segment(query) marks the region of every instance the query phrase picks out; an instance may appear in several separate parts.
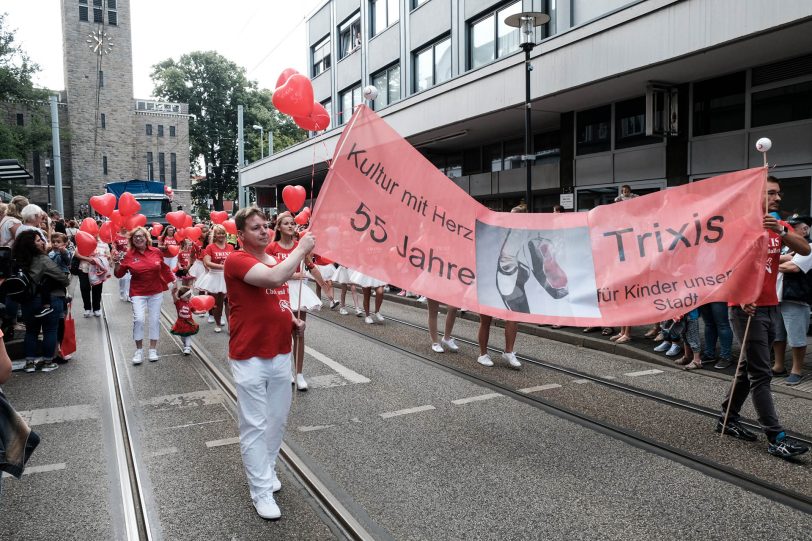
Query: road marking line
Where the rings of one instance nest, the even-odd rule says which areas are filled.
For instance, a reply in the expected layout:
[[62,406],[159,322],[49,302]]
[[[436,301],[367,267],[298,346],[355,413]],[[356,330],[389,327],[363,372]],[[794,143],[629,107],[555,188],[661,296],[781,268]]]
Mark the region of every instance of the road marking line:
[[184,428],[222,422],[231,421],[231,419],[216,419],[218,420],[206,421],[181,425],[172,426],[160,428],[159,430],[168,430]]
[[77,405],[73,406],[66,406],[55,408],[48,408],[25,411],[18,412],[27,422],[30,426],[68,422],[92,419],[97,419],[99,416],[95,407],[91,405]]
[[599,376],[603,379],[608,380],[612,380],[617,379],[615,376],[607,375],[605,376]]
[[178,453],[178,448],[173,446],[172,447],[168,447],[156,450],[149,453],[150,457],[155,457]]
[[431,405],[426,405],[422,406],[389,412],[381,413],[380,416],[384,419],[415,413],[437,409]]
[[209,448],[230,445],[239,443],[239,437],[233,437],[235,438],[230,438],[218,440],[208,441],[204,444]]
[[584,384],[589,383],[590,380],[586,379],[576,379],[571,381],[571,383],[578,384]]
[[[54,464],[45,465],[39,466],[30,466],[25,468],[23,475],[35,474],[40,473],[44,473],[53,471],[66,470],[66,463],[56,463]],[[12,477],[10,474],[3,472],[3,477]]]
[[142,406],[168,406],[187,407],[220,404],[224,401],[222,393],[212,390],[203,390],[186,393],[158,396],[140,401]]
[[490,393],[481,395],[469,397],[461,399],[453,400],[451,402],[456,405],[461,405],[473,402],[487,400],[505,396],[498,393]]
[[369,383],[371,380],[344,366],[335,361],[323,354],[315,350],[308,346],[305,346],[305,352],[324,364],[343,377],[352,383]]
[[332,425],[327,425],[305,426],[301,426],[297,428],[300,432],[308,432],[321,430],[333,427],[334,425],[330,424]]
[[626,373],[623,375],[630,377],[636,377],[649,375],[653,375],[663,373],[663,370],[653,369],[641,371],[636,372]]
[[519,389],[519,392],[527,394],[530,393],[542,391],[551,389],[560,388],[561,386],[560,384],[556,384],[547,384],[523,389]]

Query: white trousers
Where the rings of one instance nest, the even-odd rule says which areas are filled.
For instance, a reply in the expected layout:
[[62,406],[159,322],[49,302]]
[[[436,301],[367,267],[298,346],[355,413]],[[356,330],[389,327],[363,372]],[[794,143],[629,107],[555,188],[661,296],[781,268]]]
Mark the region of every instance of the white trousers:
[[132,297],[133,315],[133,337],[135,341],[140,341],[144,339],[144,328],[145,320],[148,324],[148,338],[151,340],[158,340],[160,329],[160,311],[162,303],[163,293],[159,293],[149,296],[138,296]]
[[131,275],[130,275],[129,270],[123,277],[118,279],[119,293],[120,297],[129,297],[129,291]]
[[275,464],[281,445],[291,403],[292,394],[291,379],[291,354],[282,354],[270,359],[255,357],[246,360],[229,360],[237,391],[241,453],[252,499],[256,501],[260,496],[271,491],[275,473]]

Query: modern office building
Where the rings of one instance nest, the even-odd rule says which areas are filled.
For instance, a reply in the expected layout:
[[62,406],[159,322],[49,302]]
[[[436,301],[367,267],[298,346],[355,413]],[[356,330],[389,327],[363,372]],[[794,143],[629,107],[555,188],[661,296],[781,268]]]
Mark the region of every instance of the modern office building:
[[753,143],[765,135],[774,141],[768,157],[775,175],[784,179],[784,209],[809,212],[812,178],[812,2],[800,0],[521,0],[328,0],[307,21],[310,72],[316,97],[333,115],[331,128],[306,141],[243,169],[244,184],[257,188],[261,204],[273,206],[275,187],[293,183],[309,186],[315,146],[317,185],[326,175],[325,154],[332,152],[343,125],[362,98],[362,87],[374,84],[380,91],[372,107],[395,129],[472,196],[495,210],[507,210],[525,197],[524,126],[525,66],[517,29],[505,25],[506,16],[523,11],[547,12],[552,20],[537,30],[530,71],[534,160],[532,179],[535,210],[546,211],[572,193],[575,210],[585,210],[612,200],[624,183],[640,194],[763,163]]

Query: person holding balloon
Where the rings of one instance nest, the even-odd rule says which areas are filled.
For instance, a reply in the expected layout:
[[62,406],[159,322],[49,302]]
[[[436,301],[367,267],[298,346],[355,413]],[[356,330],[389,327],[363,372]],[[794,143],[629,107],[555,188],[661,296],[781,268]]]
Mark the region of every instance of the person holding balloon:
[[174,269],[177,265],[177,256],[179,252],[179,244],[176,238],[177,229],[172,225],[167,225],[160,234],[158,241],[158,247],[161,251],[163,255],[164,261],[170,269]]
[[[119,229],[114,238],[113,241],[114,248],[118,251],[123,253],[128,249],[129,243],[129,232],[122,224]],[[129,301],[129,291],[130,275],[129,272],[122,277],[118,279],[119,291],[119,296],[121,301]]]
[[190,304],[191,292],[191,288],[185,285],[182,285],[173,289],[172,295],[176,309],[177,317],[176,321],[170,331],[172,335],[180,336],[183,342],[183,355],[191,355],[191,337],[199,332],[199,327],[192,317],[192,308]]
[[81,294],[83,302],[85,318],[94,315],[101,318],[101,299],[103,283],[108,277],[111,264],[111,252],[106,242],[99,238],[99,229],[95,221],[91,218],[86,218],[82,223],[76,237],[77,248],[74,257],[79,259],[78,273]]
[[226,285],[223,273],[224,264],[226,259],[234,250],[233,246],[226,242],[227,236],[226,228],[220,224],[216,224],[211,228],[209,244],[203,252],[203,262],[208,271],[196,281],[196,286],[200,289],[215,297],[215,304],[212,310],[212,314],[215,325],[214,332],[220,333],[224,324],[223,314],[225,309],[225,303]]
[[160,313],[163,294],[168,288],[168,284],[174,281],[174,277],[164,261],[160,249],[151,246],[149,230],[140,225],[130,233],[129,250],[125,253],[117,251],[114,254],[114,275],[120,279],[127,271],[131,274],[130,289],[133,311],[133,338],[137,348],[131,362],[137,366],[143,362],[143,353],[144,327],[146,322],[149,338],[148,360],[152,362],[158,361],[157,344],[160,331]]

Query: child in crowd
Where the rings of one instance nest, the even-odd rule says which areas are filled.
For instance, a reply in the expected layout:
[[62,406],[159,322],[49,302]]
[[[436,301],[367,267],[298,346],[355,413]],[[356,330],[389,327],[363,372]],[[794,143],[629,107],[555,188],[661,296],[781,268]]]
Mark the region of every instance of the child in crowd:
[[690,370],[697,369],[702,367],[701,356],[701,349],[699,329],[699,309],[694,309],[683,316],[684,324],[684,336],[685,352],[683,357],[676,363],[683,366],[685,370]]
[[191,297],[191,288],[186,285],[181,285],[173,289],[172,294],[177,314],[177,319],[170,332],[175,335],[182,337],[183,345],[183,355],[191,355],[191,337],[197,333],[199,329],[198,324],[194,321],[191,307],[189,302]]
[[181,241],[179,255],[178,253],[177,267],[177,271],[188,271],[192,265],[193,253],[193,242],[188,238]]
[[[70,266],[73,254],[68,248],[68,239],[66,235],[62,233],[53,233],[51,236],[51,250],[48,255],[51,260],[67,275],[70,275]],[[42,304],[42,308],[34,317],[39,318],[43,317],[53,312],[51,305],[51,292],[56,284],[46,277],[39,285]]]
[[675,357],[682,352],[682,336],[684,329],[684,323],[678,318],[663,322],[661,330],[665,338],[660,344],[654,348],[654,352],[665,352],[668,357]]

